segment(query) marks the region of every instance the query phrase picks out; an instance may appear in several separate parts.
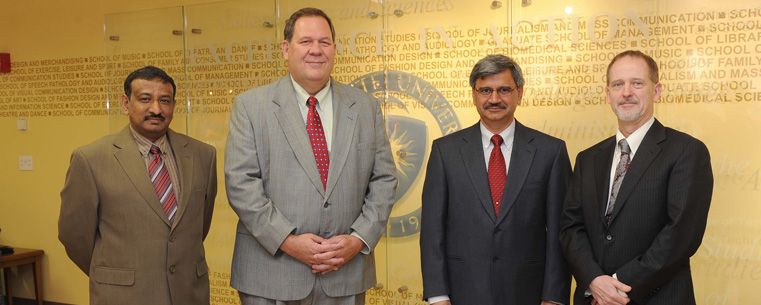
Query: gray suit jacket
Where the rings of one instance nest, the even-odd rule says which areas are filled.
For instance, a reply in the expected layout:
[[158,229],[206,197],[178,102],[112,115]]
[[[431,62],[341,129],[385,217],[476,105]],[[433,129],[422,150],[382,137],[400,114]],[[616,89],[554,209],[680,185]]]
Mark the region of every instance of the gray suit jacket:
[[697,250],[702,241],[712,195],[713,181],[709,152],[702,142],[684,133],[664,127],[657,119],[645,136],[622,181],[609,226],[604,219],[609,194],[609,180],[615,146],[615,137],[611,137],[580,153],[577,158],[571,186],[566,197],[563,211],[561,239],[569,266],[577,283],[573,304],[589,304],[593,298],[583,296],[593,279],[598,276],[616,274],[620,281],[632,287],[628,294],[634,304],[695,304],[690,265],[690,258]]
[[127,126],[120,132],[79,148],[72,153],[71,162],[61,194],[61,208],[59,222],[59,238],[72,261],[90,277],[90,304],[127,304],[209,304],[209,281],[203,243],[210,227],[217,187],[216,174],[216,152],[214,147],[170,130],[168,134],[177,164],[182,191],[178,200],[178,209],[172,227],[162,208],[136,144]]
[[225,156],[226,189],[229,202],[239,217],[232,267],[231,286],[242,292],[271,299],[284,300],[304,299],[312,290],[316,276],[320,276],[324,291],[330,296],[343,296],[361,293],[375,284],[375,255],[358,255],[337,270],[323,275],[312,274],[310,267],[278,249],[288,234],[312,233],[327,238],[355,231],[373,249],[385,231],[386,225],[394,200],[396,170],[385,130],[385,125],[379,102],[362,91],[331,80],[334,108],[333,136],[327,185],[324,191],[319,174],[290,76],[287,75],[274,83],[247,91],[236,97],[231,114],[230,127]]
[[540,304],[543,299],[569,305],[570,276],[558,242],[560,213],[571,171],[567,150],[563,141],[526,127],[515,120],[515,134],[508,175],[499,215],[494,214],[479,124],[436,140],[433,144],[428,164],[422,199],[421,251],[424,298],[448,294],[453,305],[478,304],[490,305],[509,304]]

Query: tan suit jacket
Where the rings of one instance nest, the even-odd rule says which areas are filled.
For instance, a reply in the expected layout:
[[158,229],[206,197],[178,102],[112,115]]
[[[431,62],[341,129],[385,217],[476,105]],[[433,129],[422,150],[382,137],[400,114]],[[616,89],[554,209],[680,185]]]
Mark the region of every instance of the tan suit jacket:
[[216,152],[213,147],[184,135],[169,131],[168,135],[177,163],[182,191],[178,200],[178,210],[172,227],[162,209],[135,141],[127,127],[118,134],[107,136],[93,143],[79,148],[72,153],[70,166],[61,195],[61,210],[59,222],[59,238],[73,262],[90,277],[90,304],[176,304],[209,304],[209,281],[203,243],[210,226],[216,192]]

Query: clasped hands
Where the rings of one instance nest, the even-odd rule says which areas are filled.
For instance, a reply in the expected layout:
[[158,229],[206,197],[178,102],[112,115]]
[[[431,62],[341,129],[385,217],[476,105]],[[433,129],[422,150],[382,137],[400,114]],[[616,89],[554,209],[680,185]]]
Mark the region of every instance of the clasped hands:
[[360,239],[355,236],[349,235],[339,235],[328,239],[309,233],[299,235],[289,235],[281,245],[280,249],[287,254],[295,258],[311,267],[313,273],[318,273],[325,274],[338,269],[357,255],[363,249],[364,244]]
[[631,292],[631,287],[610,276],[604,275],[596,277],[590,284],[589,287],[594,299],[591,303],[593,305],[619,305],[628,304],[630,301],[626,293]]

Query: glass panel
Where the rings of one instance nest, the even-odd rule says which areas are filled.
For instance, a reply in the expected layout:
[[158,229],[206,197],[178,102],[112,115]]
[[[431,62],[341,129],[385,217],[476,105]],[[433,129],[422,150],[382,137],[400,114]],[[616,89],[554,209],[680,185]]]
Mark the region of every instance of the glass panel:
[[617,54],[628,49],[639,49],[650,54],[660,50],[659,41],[649,34],[649,26],[642,23],[640,16],[656,15],[656,1],[641,1],[634,5],[623,5],[619,2],[599,1],[576,2],[558,1],[535,1],[529,5],[522,5],[520,1],[514,1],[517,8],[514,20],[513,56],[520,63],[527,81],[521,108],[516,116],[522,123],[559,138],[566,140],[570,156],[574,156],[580,151],[615,133],[617,123],[605,99],[606,80],[605,75],[608,63]]
[[[280,15],[278,20],[279,38],[283,40],[282,33],[285,22],[293,12],[308,6],[318,8],[326,12],[331,19],[335,29],[337,53],[333,70],[331,75],[335,81],[360,87],[362,82],[375,72],[379,73],[382,80],[384,61],[382,39],[382,33],[384,18],[380,13],[382,9],[380,4],[376,1],[335,0],[331,1],[325,0],[307,2],[295,1],[278,1],[278,11]],[[387,276],[384,271],[387,261],[385,253],[387,248],[382,240],[375,249],[376,265],[378,287],[383,287],[387,282]],[[378,90],[369,93],[377,97],[381,97],[385,94],[381,86]],[[371,289],[367,295],[367,299],[375,298],[377,289]],[[376,15],[369,16],[372,11]],[[377,303],[368,301],[370,305]],[[380,299],[385,300],[385,296]]]
[[216,147],[217,151],[218,190],[212,227],[205,242],[211,289],[212,304],[239,304],[236,290],[229,286],[232,254],[234,246],[238,216],[230,207],[225,193],[224,156],[230,112],[235,96],[247,90],[270,83],[280,77],[282,69],[280,43],[275,25],[276,19],[274,1],[227,1],[185,7],[186,29],[186,44],[187,94],[190,114],[188,118],[188,134],[194,138]]
[[710,214],[702,245],[692,258],[691,266],[697,304],[751,304],[757,302],[761,295],[758,285],[761,256],[758,239],[761,234],[761,211],[759,204],[759,172],[758,159],[761,141],[751,140],[761,137],[761,113],[759,106],[761,94],[761,8],[758,1],[737,0],[729,1],[702,1],[671,0],[658,2],[658,15],[644,19],[663,48],[653,56],[659,63],[663,92],[656,107],[656,116],[666,125],[685,132],[703,141],[710,151],[714,174],[714,189]]
[[105,53],[110,61],[105,70],[108,81],[109,133],[116,133],[128,124],[128,117],[121,112],[120,99],[124,92],[123,85],[125,78],[133,71],[147,65],[154,65],[165,70],[175,81],[178,86],[175,99],[177,103],[173,120],[170,126],[174,130],[181,133],[185,133],[187,108],[184,102],[186,98],[182,88],[185,79],[184,72],[182,7],[172,7],[160,9],[112,14],[104,15]]
[[422,186],[426,172],[425,168],[433,140],[472,125],[478,121],[478,115],[474,107],[469,82],[470,71],[475,63],[487,54],[502,53],[509,51],[504,40],[508,17],[511,10],[510,2],[474,1],[446,1],[389,2],[382,13],[387,19],[384,54],[387,60],[385,86],[388,95],[387,103],[390,139],[394,150],[399,175],[398,198],[389,222],[388,239],[388,296],[391,301],[407,304],[425,304],[422,299],[423,293],[419,241]]

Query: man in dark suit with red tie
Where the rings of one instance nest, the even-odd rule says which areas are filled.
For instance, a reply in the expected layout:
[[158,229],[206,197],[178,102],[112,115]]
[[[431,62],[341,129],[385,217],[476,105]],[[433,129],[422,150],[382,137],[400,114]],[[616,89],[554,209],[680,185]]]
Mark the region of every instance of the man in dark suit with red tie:
[[658,66],[652,58],[638,51],[625,51],[614,58],[607,69],[607,99],[618,119],[618,133],[578,154],[574,174],[563,210],[561,240],[566,258],[577,283],[573,304],[686,304],[696,304],[690,268],[690,258],[697,250],[702,241],[712,194],[713,182],[709,152],[702,142],[684,133],[663,126],[654,116],[654,103],[658,100],[662,87],[658,79]]
[[470,127],[433,141],[422,196],[421,254],[424,296],[431,304],[480,305],[515,304],[569,304],[570,278],[558,241],[560,212],[571,170],[565,142],[524,126],[514,119],[514,112],[522,100],[524,80],[519,65],[512,59],[502,55],[490,55],[480,60],[474,67],[469,78],[474,102],[481,121]]

